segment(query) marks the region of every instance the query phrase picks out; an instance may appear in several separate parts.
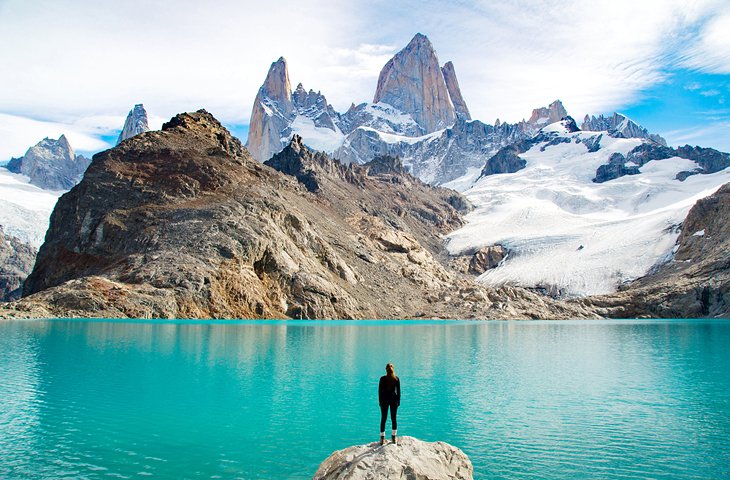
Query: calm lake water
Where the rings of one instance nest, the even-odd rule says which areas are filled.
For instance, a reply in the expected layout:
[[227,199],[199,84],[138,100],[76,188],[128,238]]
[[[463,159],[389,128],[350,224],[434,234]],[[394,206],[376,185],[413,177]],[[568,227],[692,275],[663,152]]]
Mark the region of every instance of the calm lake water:
[[644,479],[730,478],[730,321],[422,322],[144,322],[55,320],[0,322],[0,478],[261,478],[272,479],[311,478],[319,463],[334,450],[378,439],[377,383],[387,362],[394,362],[404,395],[399,413],[399,433],[431,441],[443,440],[462,448],[474,462],[475,478],[559,478]]

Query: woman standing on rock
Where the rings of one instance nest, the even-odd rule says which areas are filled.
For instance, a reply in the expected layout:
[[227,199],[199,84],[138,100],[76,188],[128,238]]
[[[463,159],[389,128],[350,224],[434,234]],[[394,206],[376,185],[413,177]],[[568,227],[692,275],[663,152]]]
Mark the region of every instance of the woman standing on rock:
[[385,366],[386,374],[380,378],[378,392],[381,411],[380,434],[380,443],[382,446],[385,442],[385,425],[388,413],[388,409],[390,409],[392,428],[392,442],[397,445],[397,410],[400,403],[401,391],[399,378],[395,375],[393,365],[389,363]]

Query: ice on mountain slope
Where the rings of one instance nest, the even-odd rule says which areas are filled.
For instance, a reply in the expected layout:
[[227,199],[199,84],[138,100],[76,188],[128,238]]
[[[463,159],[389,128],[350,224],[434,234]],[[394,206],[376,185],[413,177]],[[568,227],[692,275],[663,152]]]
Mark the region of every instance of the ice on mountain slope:
[[31,245],[37,249],[42,243],[48,226],[50,214],[63,191],[51,191],[42,189],[29,183],[28,176],[12,173],[4,168],[0,168],[0,225],[5,233],[18,238],[22,241]]
[[[539,143],[520,156],[528,162],[524,169],[512,174],[493,175],[481,178],[464,192],[476,209],[467,215],[467,225],[449,235],[446,247],[452,255],[467,253],[483,246],[502,244],[510,250],[510,255],[502,265],[481,275],[479,281],[494,285],[509,283],[529,287],[544,288],[552,293],[567,295],[588,295],[612,292],[622,283],[646,274],[652,267],[670,256],[678,234],[678,227],[696,200],[710,194],[730,179],[730,169],[707,175],[695,175],[682,182],[675,179],[677,172],[697,167],[694,162],[677,157],[649,162],[642,167],[639,175],[620,178],[600,184],[593,183],[592,179],[598,166],[606,163],[611,154],[618,152],[624,155],[645,140],[633,138],[613,138],[604,134],[599,151],[589,152],[584,143],[597,132],[579,132],[570,134],[553,127],[554,134],[566,137],[570,142],[545,147],[546,142]],[[465,178],[448,184],[454,187],[465,186]]]
[[[307,145],[315,150],[322,151],[331,152],[338,148],[343,144],[345,137],[343,133],[335,125],[334,130],[327,128],[317,127],[312,119],[303,115],[297,115],[289,127],[292,136],[295,134],[307,139]],[[282,137],[282,142],[290,141],[288,137]]]

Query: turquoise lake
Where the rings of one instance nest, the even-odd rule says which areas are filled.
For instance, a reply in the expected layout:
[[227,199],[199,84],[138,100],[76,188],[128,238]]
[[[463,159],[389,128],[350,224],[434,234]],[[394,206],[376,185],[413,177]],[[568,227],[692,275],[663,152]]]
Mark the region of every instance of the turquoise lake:
[[0,322],[0,478],[253,478],[274,479],[311,478],[320,462],[336,449],[377,440],[379,425],[377,384],[387,362],[393,362],[404,392],[398,416],[399,433],[430,441],[442,440],[461,448],[473,461],[476,479],[644,478],[650,479],[730,478],[730,320],[512,322],[157,322],[41,320]]

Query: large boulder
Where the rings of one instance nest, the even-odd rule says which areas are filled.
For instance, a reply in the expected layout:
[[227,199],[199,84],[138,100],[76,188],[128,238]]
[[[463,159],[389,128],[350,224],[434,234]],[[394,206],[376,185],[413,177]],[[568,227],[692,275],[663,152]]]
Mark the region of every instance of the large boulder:
[[470,460],[460,449],[444,442],[425,442],[412,437],[405,436],[399,438],[399,444],[388,443],[382,446],[377,442],[351,447],[332,453],[319,467],[313,478],[315,480],[403,479],[412,480],[469,480],[473,478],[473,467]]

